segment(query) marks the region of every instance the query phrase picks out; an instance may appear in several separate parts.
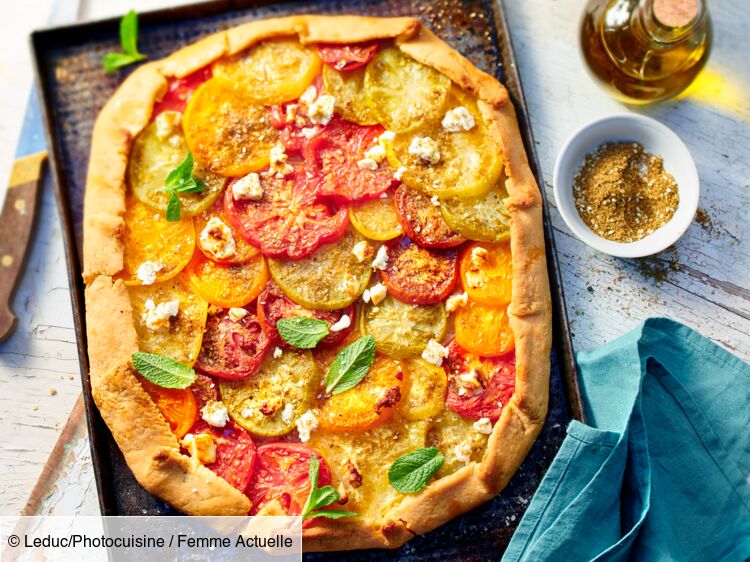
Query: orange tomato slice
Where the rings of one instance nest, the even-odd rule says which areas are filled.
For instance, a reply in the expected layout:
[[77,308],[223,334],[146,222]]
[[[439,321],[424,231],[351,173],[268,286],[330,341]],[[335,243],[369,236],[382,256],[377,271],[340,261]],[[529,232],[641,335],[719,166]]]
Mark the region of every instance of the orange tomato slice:
[[496,243],[475,242],[468,246],[461,257],[460,266],[460,273],[463,287],[471,299],[477,302],[492,305],[506,305],[511,302],[512,288],[512,261],[509,241]]
[[398,362],[383,355],[377,355],[367,374],[359,384],[350,390],[329,397],[321,409],[318,423],[322,429],[333,432],[356,431],[366,431],[390,419],[400,399],[403,378],[402,369]]
[[211,304],[226,308],[241,307],[249,303],[259,295],[268,280],[268,273],[264,258],[259,254],[246,263],[231,265],[218,264],[208,259],[201,252],[197,252],[188,268],[192,287],[198,294]]
[[189,263],[195,249],[195,231],[192,218],[184,216],[179,222],[169,222],[163,213],[159,213],[139,202],[134,198],[129,198],[126,205],[124,243],[124,268],[118,276],[127,286],[143,285],[142,281],[137,276],[138,268],[145,262],[151,262],[157,265],[155,282],[161,282],[173,278]]
[[494,306],[470,301],[457,310],[455,316],[455,339],[459,346],[465,350],[480,356],[500,356],[514,349],[514,337],[509,325],[506,305]]
[[198,412],[197,402],[193,393],[189,388],[183,389],[171,389],[158,386],[143,378],[139,377],[144,389],[148,393],[176,436],[180,438],[184,437],[197,420]]
[[[194,217],[196,234],[198,238],[197,246],[208,258],[219,263],[236,264],[244,263],[258,255],[259,251],[245,240],[233,226],[229,218],[224,214],[222,201],[220,199],[217,203],[202,213]],[[204,249],[200,240],[200,234],[206,226],[209,220],[214,217],[219,218],[232,232],[236,250],[235,255],[230,258],[222,260],[217,260]]]

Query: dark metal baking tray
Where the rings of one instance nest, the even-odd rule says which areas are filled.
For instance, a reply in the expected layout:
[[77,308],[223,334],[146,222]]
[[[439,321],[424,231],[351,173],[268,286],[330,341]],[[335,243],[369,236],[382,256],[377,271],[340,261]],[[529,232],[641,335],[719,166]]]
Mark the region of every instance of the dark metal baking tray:
[[[119,48],[117,18],[33,32],[32,46],[44,112],[59,210],[62,222],[94,468],[103,515],[176,514],[174,510],[145,491],[135,480],[93,403],[88,375],[84,307],[84,288],[81,278],[81,227],[85,181],[92,128],[97,113],[130,70],[109,76],[101,68],[102,55]],[[534,144],[502,5],[493,0],[388,0],[380,3],[372,0],[267,2],[262,0],[222,0],[141,14],[139,47],[155,60],[203,36],[250,20],[299,13],[349,13],[379,16],[409,15],[418,17],[448,43],[471,60],[477,67],[498,77],[507,87],[516,106],[522,136],[533,172],[542,186]],[[545,200],[545,234],[554,313],[554,325],[549,414],[544,429],[524,463],[503,492],[492,501],[426,535],[418,537],[394,552],[370,551],[335,554],[338,560],[400,559],[404,560],[445,559],[476,560],[499,559],[563,438],[570,418],[583,419],[555,245]],[[310,559],[319,560],[327,555],[309,555]]]

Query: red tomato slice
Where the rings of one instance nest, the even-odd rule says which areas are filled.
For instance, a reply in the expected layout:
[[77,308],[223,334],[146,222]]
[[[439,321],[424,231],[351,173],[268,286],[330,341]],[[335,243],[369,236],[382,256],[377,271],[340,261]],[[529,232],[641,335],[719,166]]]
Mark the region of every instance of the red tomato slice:
[[338,206],[327,200],[316,197],[311,188],[307,186],[304,173],[296,173],[285,178],[267,177],[261,178],[264,194],[259,201],[235,201],[230,185],[224,197],[224,209],[232,224],[246,240],[258,248],[265,256],[277,258],[303,259],[323,244],[336,241],[342,237],[348,225],[348,212],[346,206]]
[[159,115],[162,111],[175,111],[184,112],[186,106],[189,99],[198,87],[212,76],[211,66],[208,66],[184,77],[170,80],[168,86],[167,92],[161,100],[155,104],[152,114],[152,119]]
[[190,387],[196,399],[198,411],[200,411],[206,404],[209,400],[218,400],[219,395],[217,386],[211,378],[200,373],[196,373],[196,379]]
[[332,325],[339,321],[343,315],[347,314],[351,322],[349,327],[336,332],[331,332],[318,343],[318,347],[336,346],[345,339],[353,329],[355,318],[353,305],[343,309],[331,311],[315,311],[307,309],[295,303],[285,295],[278,285],[273,282],[269,282],[263,292],[258,298],[257,309],[258,319],[272,345],[286,345],[276,329],[276,324],[279,319],[303,316],[323,320]]
[[[288,153],[297,153],[302,152],[309,139],[323,131],[323,127],[306,121],[304,118],[305,114],[302,106],[299,106],[296,101],[270,106],[271,122],[272,126],[280,131],[280,140],[284,145]],[[287,109],[291,105],[296,106],[296,114],[303,118],[302,126],[290,119]],[[301,133],[303,129],[306,129],[305,134]]]
[[[508,403],[514,392],[516,371],[515,366],[515,353],[510,353],[501,357],[485,358],[470,353],[464,350],[453,341],[449,346],[449,354],[444,363],[449,383],[446,405],[455,412],[469,419],[489,418],[493,423],[499,419],[503,406]],[[472,371],[477,373],[475,385],[462,383],[461,375],[470,375]]]
[[191,431],[192,434],[209,433],[213,436],[216,447],[216,462],[204,465],[243,493],[252,479],[257,457],[255,445],[249,433],[230,420],[223,428],[212,427],[201,419],[196,422]]
[[359,168],[357,162],[365,158],[365,152],[376,144],[377,139],[385,130],[381,125],[361,126],[342,119],[335,118],[316,136],[307,143],[303,151],[305,158],[309,183],[315,186],[316,193],[323,196],[328,196],[347,201],[356,201],[376,198],[398,182],[393,176],[393,171],[385,161],[379,164],[378,169],[372,170]]
[[311,486],[309,476],[310,457],[314,454],[320,461],[318,480],[318,487],[329,485],[332,481],[330,471],[324,459],[316,452],[305,445],[294,443],[277,442],[260,446],[257,450],[256,466],[252,481],[246,492],[253,504],[250,515],[254,515],[271,501],[277,500],[288,515],[299,515],[309,495]]
[[461,235],[453,231],[444,220],[439,207],[433,204],[429,198],[417,190],[402,184],[396,191],[394,199],[399,220],[406,234],[420,246],[431,248],[447,248],[456,246],[466,241]]
[[318,49],[319,55],[323,62],[339,71],[351,71],[366,65],[377,53],[379,46],[377,42],[364,42],[366,43],[343,44],[318,44]]
[[457,253],[452,250],[433,250],[421,247],[414,243],[407,237],[402,237],[398,242],[389,246],[387,268],[380,272],[389,293],[399,300],[406,303],[422,305],[434,304],[443,300],[451,293],[457,281]]
[[217,314],[209,315],[203,339],[202,347],[194,368],[201,372],[221,379],[232,380],[247,378],[257,371],[269,347],[270,343],[255,314],[248,312],[246,316],[236,322],[230,318],[226,310]]

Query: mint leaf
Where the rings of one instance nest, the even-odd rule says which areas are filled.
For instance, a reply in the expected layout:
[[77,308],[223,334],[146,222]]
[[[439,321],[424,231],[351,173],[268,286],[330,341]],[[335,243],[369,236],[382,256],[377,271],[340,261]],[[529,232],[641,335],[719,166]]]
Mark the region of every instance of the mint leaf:
[[312,349],[324,338],[329,334],[329,324],[323,320],[305,317],[292,317],[290,318],[283,318],[277,321],[276,326],[280,336],[288,344],[301,349]]
[[132,355],[133,364],[135,368],[144,378],[157,385],[166,388],[182,389],[186,388],[192,384],[196,377],[195,371],[191,368],[163,355],[140,352],[137,352]]
[[422,448],[406,454],[396,459],[389,470],[388,475],[390,484],[397,490],[403,493],[415,493],[421,491],[443,464],[445,459],[438,449],[434,447]]
[[183,162],[176,168],[169,173],[164,182],[165,187],[170,188],[177,188],[182,183],[192,178],[193,164],[194,166],[192,152],[188,152]]
[[318,517],[333,519],[358,516],[360,514],[339,510],[326,510],[318,511],[319,509],[327,506],[337,501],[340,497],[339,493],[330,485],[318,488],[318,480],[320,461],[314,454],[310,456],[309,476],[311,487],[310,493],[301,513],[303,519]]
[[333,361],[323,382],[326,394],[339,394],[356,386],[365,376],[369,370],[375,358],[375,341],[372,335],[368,335],[359,339],[342,350]]
[[110,73],[114,72],[123,67],[130,65],[142,59],[123,53],[107,53],[102,60],[103,66],[106,72]]
[[179,197],[175,193],[171,193],[168,203],[167,207],[166,214],[167,221],[172,222],[176,222],[180,221],[181,217],[181,205]]
[[104,56],[102,62],[106,72],[111,73],[121,68],[142,60],[148,57],[137,50],[138,28],[138,19],[137,14],[134,10],[130,10],[120,21],[120,38],[122,53],[109,53]]

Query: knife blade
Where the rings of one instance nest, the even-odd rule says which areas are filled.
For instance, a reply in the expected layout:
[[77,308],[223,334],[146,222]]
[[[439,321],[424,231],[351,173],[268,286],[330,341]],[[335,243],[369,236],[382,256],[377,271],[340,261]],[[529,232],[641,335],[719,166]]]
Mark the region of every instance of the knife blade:
[[[6,197],[0,217],[0,343],[8,338],[14,331],[17,321],[11,305],[13,294],[21,275],[30,244],[47,157],[42,118],[37,87],[32,85],[13,164],[11,170]],[[49,26],[72,22],[77,19],[81,0],[56,0],[53,4],[48,22]]]

